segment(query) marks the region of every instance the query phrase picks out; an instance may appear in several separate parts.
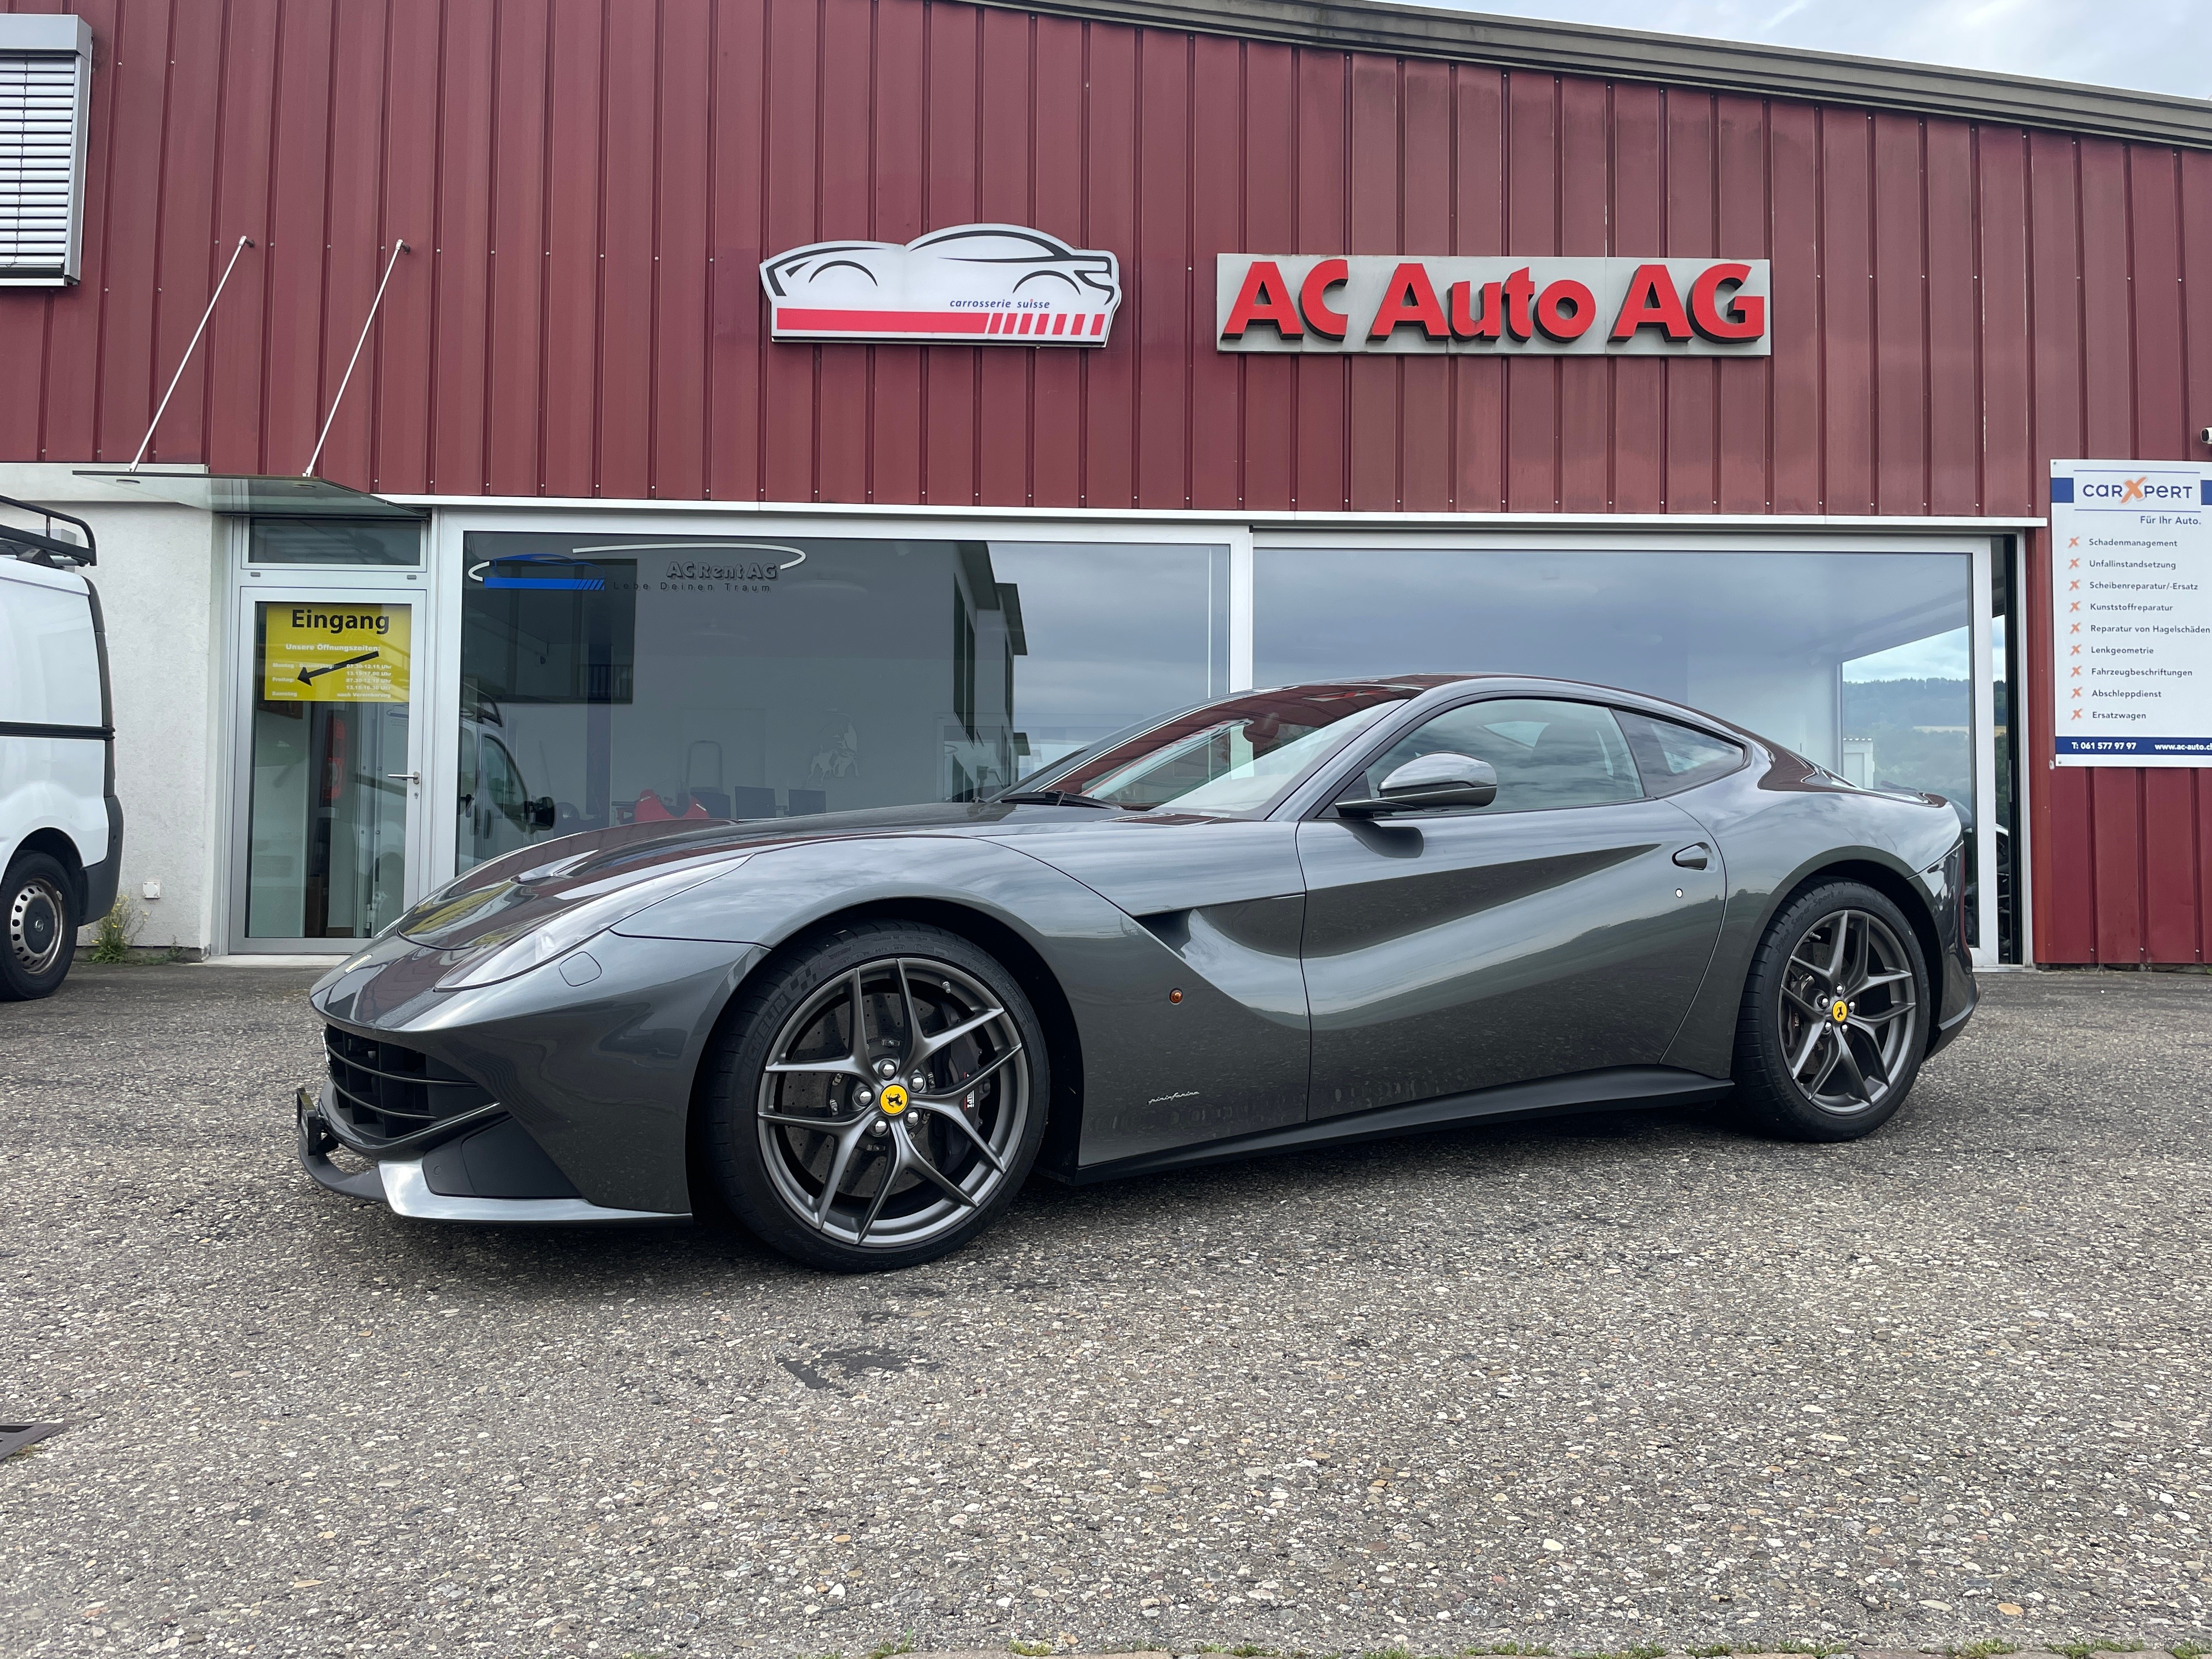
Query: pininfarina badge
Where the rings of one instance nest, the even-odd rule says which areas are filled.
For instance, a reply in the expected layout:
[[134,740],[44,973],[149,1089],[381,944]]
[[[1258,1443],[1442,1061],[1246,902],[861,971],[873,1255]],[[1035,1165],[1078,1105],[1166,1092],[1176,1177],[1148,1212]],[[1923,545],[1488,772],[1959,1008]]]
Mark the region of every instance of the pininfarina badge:
[[935,231],[906,245],[859,241],[817,243],[764,261],[760,270],[771,309],[771,335],[778,341],[905,342],[1096,347],[1105,345],[1121,295],[1117,258],[1110,252],[1078,249],[1033,228],[1000,224],[973,224]]

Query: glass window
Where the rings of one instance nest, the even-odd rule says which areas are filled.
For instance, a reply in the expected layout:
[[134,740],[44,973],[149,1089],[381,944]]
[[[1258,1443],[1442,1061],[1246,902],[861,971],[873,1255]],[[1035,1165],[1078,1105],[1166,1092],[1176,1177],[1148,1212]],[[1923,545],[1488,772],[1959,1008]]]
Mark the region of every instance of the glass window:
[[1376,798],[1388,775],[1410,762],[1436,753],[1460,754],[1488,762],[1497,772],[1499,790],[1492,805],[1475,811],[1508,812],[1602,805],[1641,798],[1642,787],[1627,744],[1611,711],[1595,705],[1551,700],[1492,699],[1464,705],[1439,714],[1391,745],[1340,798]]
[[1723,776],[1742,764],[1747,753],[1740,745],[1673,722],[1622,709],[1615,714],[1639,763],[1648,793],[1655,796],[1672,793]]
[[973,797],[998,791],[1117,732],[1227,690],[1227,552],[1217,546],[659,536],[575,532],[470,532],[464,540],[459,868],[574,830],[672,819],[759,818]]
[[422,523],[416,520],[255,518],[250,521],[247,558],[253,564],[416,567],[422,563]]
[[412,611],[405,603],[336,601],[256,603],[246,858],[246,934],[255,939],[368,939],[400,913],[404,888]]
[[1929,790],[1948,796],[1972,817],[1971,558],[1966,553],[1617,552],[1391,548],[1261,550],[1255,556],[1255,663],[1261,684],[1304,682],[1341,676],[1485,671],[1556,677],[1637,690],[1696,708],[1759,732],[1842,775],[1870,787]]

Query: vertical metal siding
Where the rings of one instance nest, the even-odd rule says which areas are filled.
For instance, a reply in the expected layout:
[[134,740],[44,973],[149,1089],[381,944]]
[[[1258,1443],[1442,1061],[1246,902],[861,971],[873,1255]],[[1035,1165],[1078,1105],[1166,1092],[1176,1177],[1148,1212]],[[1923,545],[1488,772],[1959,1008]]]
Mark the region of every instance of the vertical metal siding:
[[[2212,418],[2212,327],[2189,327],[2187,276],[2212,270],[2212,155],[1978,124],[1084,23],[930,0],[565,0],[496,8],[418,0],[78,1],[96,36],[82,284],[72,291],[0,293],[0,358],[32,392],[0,402],[0,459],[125,459],[236,237],[257,239],[157,439],[155,459],[279,473],[303,465],[386,258],[410,243],[325,463],[343,482],[396,492],[1159,507],[2039,514],[2051,456],[2201,457],[2193,432]],[[1765,361],[1226,356],[1212,349],[1212,257],[1230,249],[1428,253],[1762,253],[1774,261],[1774,356]],[[832,234],[891,240],[976,216],[1023,222],[1121,255],[1129,296],[1105,352],[772,347],[765,337],[755,266],[764,253]],[[2053,771],[2046,764],[2052,556],[2039,536],[2030,545],[2025,666],[2038,955],[2047,961],[2197,962],[2212,949],[2212,771]]]

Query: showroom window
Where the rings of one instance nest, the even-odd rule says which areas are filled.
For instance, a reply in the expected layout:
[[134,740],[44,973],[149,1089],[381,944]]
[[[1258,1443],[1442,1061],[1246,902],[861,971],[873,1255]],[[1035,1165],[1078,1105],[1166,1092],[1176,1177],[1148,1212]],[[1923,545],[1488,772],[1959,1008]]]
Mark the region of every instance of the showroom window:
[[535,840],[611,824],[670,820],[787,817],[986,794],[1128,726],[1228,691],[1228,550],[1217,545],[666,536],[470,531],[463,539],[457,867],[463,869]]
[[[1971,817],[1973,787],[1971,556],[1962,553],[1498,550],[1406,546],[1265,549],[1255,554],[1253,652],[1259,684],[1362,674],[1488,671],[1574,679],[1662,696],[1752,729],[1863,786],[1938,792]],[[1724,761],[1681,753],[1687,769]]]

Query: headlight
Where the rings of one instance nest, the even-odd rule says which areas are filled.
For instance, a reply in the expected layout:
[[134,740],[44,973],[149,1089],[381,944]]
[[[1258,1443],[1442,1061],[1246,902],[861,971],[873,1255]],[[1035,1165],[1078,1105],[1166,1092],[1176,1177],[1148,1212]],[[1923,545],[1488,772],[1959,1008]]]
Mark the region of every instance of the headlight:
[[477,946],[477,951],[438,981],[438,989],[472,988],[511,978],[556,958],[650,906],[720,876],[745,861],[747,855],[691,864],[641,881],[612,878],[605,889],[598,884],[586,884],[561,896],[568,906],[514,937],[488,939]]

